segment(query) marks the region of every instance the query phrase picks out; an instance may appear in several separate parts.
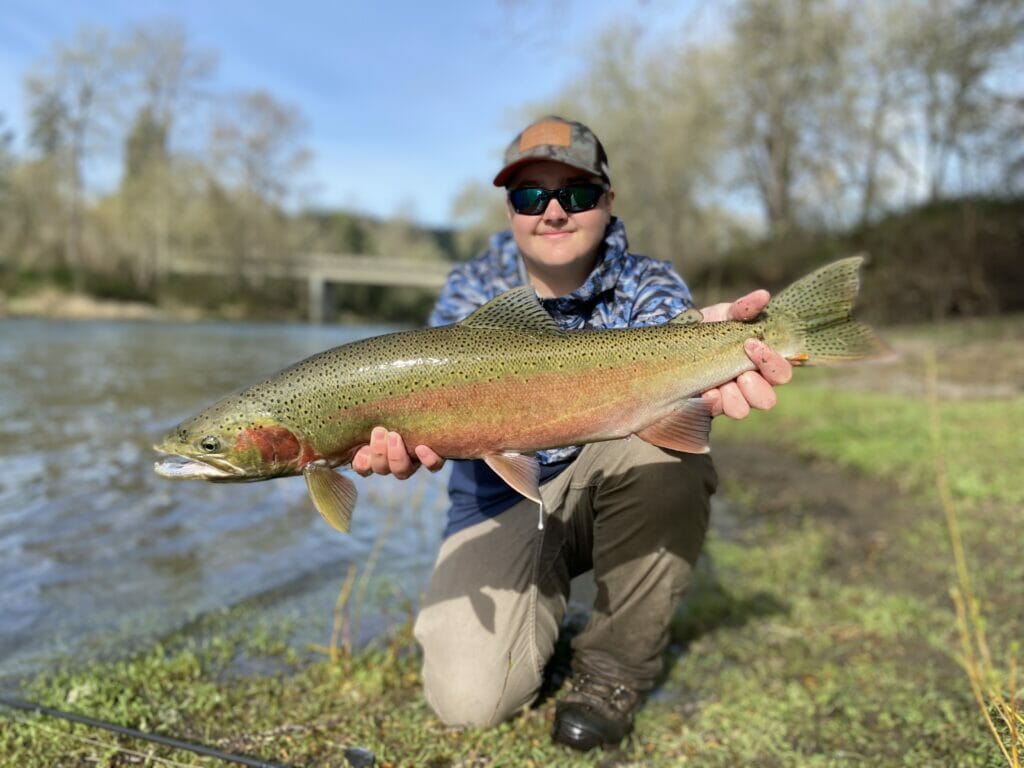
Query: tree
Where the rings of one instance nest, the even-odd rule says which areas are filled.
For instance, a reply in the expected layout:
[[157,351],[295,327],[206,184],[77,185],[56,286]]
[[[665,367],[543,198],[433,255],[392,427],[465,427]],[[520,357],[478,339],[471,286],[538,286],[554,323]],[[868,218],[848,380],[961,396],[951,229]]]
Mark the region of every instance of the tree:
[[122,235],[126,250],[133,254],[132,268],[136,284],[143,289],[152,288],[166,268],[171,256],[173,222],[180,217],[185,204],[181,163],[176,163],[172,142],[178,125],[188,120],[205,98],[207,83],[215,68],[215,57],[208,52],[192,48],[181,25],[174,22],[163,22],[135,28],[118,53],[126,75],[126,101],[134,106],[135,117],[124,141],[123,172],[119,198]]
[[738,4],[732,21],[728,97],[733,138],[739,157],[737,182],[756,191],[771,232],[784,235],[797,225],[802,199],[808,200],[823,180],[827,183],[835,172],[828,153],[814,150],[828,147],[836,124],[827,117],[834,113],[845,86],[843,65],[850,42],[850,16],[837,2],[808,0],[748,0]]
[[64,202],[64,262],[73,275],[74,287],[81,291],[84,279],[83,233],[85,192],[84,163],[88,154],[97,150],[108,134],[108,129],[114,117],[119,72],[106,33],[102,30],[81,29],[70,45],[55,45],[51,59],[41,64],[25,81],[32,124],[30,134],[33,144],[46,161],[57,168],[61,185],[60,196]]
[[[306,123],[297,109],[282,103],[265,91],[252,91],[227,101],[225,110],[216,116],[210,140],[210,152],[219,188],[229,194],[219,198],[222,204],[229,202],[232,213],[216,224],[223,234],[221,241],[232,255],[240,279],[246,280],[246,265],[273,260],[284,263],[291,255],[285,211],[298,198],[300,176],[310,162],[311,154],[301,141]],[[232,225],[230,235],[223,227]]]
[[6,116],[0,112],[0,264],[9,264],[11,254],[10,241],[17,226],[15,218],[13,199],[13,177],[15,166],[15,160],[12,149],[14,138],[14,132],[6,126]]
[[14,157],[12,149],[14,138],[14,134],[12,130],[5,125],[6,121],[5,115],[0,111],[0,196],[4,193],[9,183],[9,178],[14,165]]
[[624,26],[610,29],[592,49],[585,77],[569,86],[559,100],[530,110],[528,120],[550,112],[586,122],[601,137],[610,158],[610,172],[617,195],[614,209],[628,224],[632,248],[681,264],[701,262],[714,246],[729,238],[732,225],[729,216],[722,216],[715,193],[719,186],[725,108],[719,96],[717,52],[685,45],[648,48],[640,30]]
[[998,128],[1021,121],[1020,48],[1024,24],[1024,4],[1017,0],[919,0],[911,4],[915,22],[904,53],[913,82],[921,128],[922,160],[929,199],[934,200],[952,191],[971,191],[971,173],[986,186],[995,180],[989,166],[993,160],[1000,167],[1005,161],[1005,149]]

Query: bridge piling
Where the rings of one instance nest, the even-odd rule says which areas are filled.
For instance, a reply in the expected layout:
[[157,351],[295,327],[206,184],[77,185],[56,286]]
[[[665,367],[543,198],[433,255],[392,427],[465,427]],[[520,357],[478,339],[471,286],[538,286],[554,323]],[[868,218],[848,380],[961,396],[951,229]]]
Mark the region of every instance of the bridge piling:
[[315,270],[310,272],[308,279],[308,287],[309,323],[320,324],[331,322],[335,319],[335,308],[336,298],[335,283],[328,281],[322,272]]

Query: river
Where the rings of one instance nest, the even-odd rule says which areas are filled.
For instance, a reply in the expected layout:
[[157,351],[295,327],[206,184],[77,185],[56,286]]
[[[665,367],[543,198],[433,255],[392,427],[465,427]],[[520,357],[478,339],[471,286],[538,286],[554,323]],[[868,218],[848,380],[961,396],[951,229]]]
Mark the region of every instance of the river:
[[351,474],[361,494],[350,536],[331,530],[311,506],[301,477],[245,485],[169,481],[154,475],[152,443],[173,425],[223,395],[322,349],[388,330],[384,328],[269,324],[124,322],[66,322],[30,319],[0,319],[0,680],[21,677],[66,661],[121,655],[202,618],[243,604],[255,606],[262,619],[293,623],[298,642],[326,643],[330,637],[333,604],[351,563],[362,566],[387,520],[391,520],[375,572],[378,578],[358,640],[364,641],[380,629],[394,606],[415,600],[423,587],[440,538],[445,500],[443,477],[421,473],[404,483],[388,478],[363,479]]

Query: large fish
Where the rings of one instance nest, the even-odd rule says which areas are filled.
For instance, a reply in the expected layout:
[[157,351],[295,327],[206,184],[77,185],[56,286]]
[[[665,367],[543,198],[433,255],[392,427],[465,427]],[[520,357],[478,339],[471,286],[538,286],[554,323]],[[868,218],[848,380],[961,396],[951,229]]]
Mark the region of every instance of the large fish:
[[661,447],[691,452],[707,452],[711,415],[698,394],[754,368],[743,349],[744,340],[757,336],[794,363],[837,364],[877,356],[886,350],[871,330],[851,317],[862,259],[854,256],[823,267],[781,291],[754,322],[703,322],[700,312],[691,309],[663,325],[625,329],[568,331],[560,330],[528,286],[508,291],[454,325],[382,335],[342,345],[305,359],[259,383],[223,399],[175,428],[154,448],[167,455],[154,465],[163,477],[221,482],[253,481],[303,474],[315,507],[332,527],[347,532],[357,496],[353,482],[333,469],[348,464],[377,424],[400,433],[408,446],[428,445],[444,458],[480,458],[523,496],[540,502],[536,450],[635,436]]

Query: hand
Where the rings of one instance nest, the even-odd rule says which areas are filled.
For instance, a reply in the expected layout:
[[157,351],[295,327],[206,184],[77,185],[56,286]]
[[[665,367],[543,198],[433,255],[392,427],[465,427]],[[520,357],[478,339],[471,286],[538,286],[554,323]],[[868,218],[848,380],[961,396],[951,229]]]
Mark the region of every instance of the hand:
[[[775,352],[763,341],[751,338],[745,341],[744,350],[757,369],[745,372],[732,381],[706,391],[701,395],[710,407],[713,416],[724,414],[735,419],[745,418],[752,408],[768,410],[778,402],[773,387],[788,382],[792,375],[792,366],[785,358]],[[706,323],[729,320],[743,321],[755,318],[768,304],[771,295],[766,290],[757,290],[731,303],[716,304],[702,310]]]
[[389,431],[382,427],[376,427],[372,430],[369,444],[360,447],[352,460],[352,469],[358,474],[365,477],[374,474],[388,475],[392,474],[399,479],[407,479],[422,465],[432,472],[440,471],[445,460],[427,446],[416,446],[414,455],[410,455],[402,438],[397,432]]

